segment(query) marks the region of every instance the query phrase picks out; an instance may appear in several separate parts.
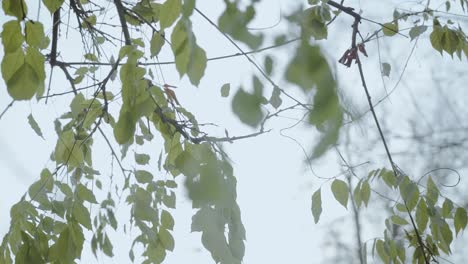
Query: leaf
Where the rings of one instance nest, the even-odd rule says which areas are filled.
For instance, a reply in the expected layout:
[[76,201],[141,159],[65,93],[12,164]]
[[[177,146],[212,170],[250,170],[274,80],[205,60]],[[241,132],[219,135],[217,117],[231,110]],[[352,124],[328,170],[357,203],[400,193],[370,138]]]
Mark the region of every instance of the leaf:
[[203,77],[207,64],[207,59],[206,52],[201,48],[197,46],[192,52],[188,66],[187,71],[187,76],[188,74],[190,80],[193,85],[198,86],[202,77]]
[[18,20],[23,20],[26,16],[27,12],[28,14],[27,6],[24,0],[3,0],[2,3],[3,10],[7,16],[8,15],[14,16],[18,18]]
[[87,208],[82,204],[78,202],[77,202],[73,204],[73,217],[83,226],[89,230],[93,229],[92,228],[91,223],[90,214]]
[[277,109],[281,106],[282,102],[282,100],[280,96],[281,95],[281,91],[279,87],[274,87],[271,97],[269,101],[272,106],[276,109]]
[[391,216],[391,219],[394,224],[398,225],[402,226],[400,225],[405,225],[409,224],[405,219],[399,216],[395,215]]
[[254,19],[255,15],[255,8],[252,6],[248,6],[245,11],[241,11],[238,6],[238,1],[232,2],[225,1],[226,7],[225,11],[221,15],[218,20],[218,25],[221,30],[225,33],[231,36],[233,39],[238,40],[244,43],[252,49],[258,49],[263,41],[263,35],[259,34],[256,35],[251,33],[247,28],[249,23]]
[[83,185],[81,184],[79,184],[76,188],[76,192],[78,197],[83,200],[92,203],[97,204],[97,201],[93,192]]
[[265,71],[268,75],[272,75],[271,74],[273,70],[273,60],[270,56],[266,56],[265,59],[264,63]]
[[146,183],[150,183],[153,179],[153,175],[149,172],[145,170],[138,170],[135,172],[135,176],[138,182],[143,184]]
[[454,222],[455,232],[456,230],[456,236],[460,230],[464,230],[466,228],[468,220],[467,216],[467,212],[465,208],[459,207],[458,207],[455,213]]
[[173,24],[179,16],[182,10],[182,5],[181,0],[167,0],[162,5],[160,9],[160,18],[159,16],[161,29],[167,28]]
[[42,24],[43,23],[38,22],[28,21],[25,26],[25,32],[26,41],[30,46],[37,47],[43,49],[43,48],[47,48],[48,44],[48,40],[45,35],[44,32],[44,28]]
[[442,42],[444,34],[444,30],[443,32],[440,26],[438,26],[434,25],[432,33],[430,35],[430,40],[433,47],[435,49],[441,53],[442,55],[443,47]]
[[362,183],[361,190],[361,198],[364,203],[368,206],[368,204],[370,197],[370,186],[367,180]]
[[2,42],[4,48],[5,54],[13,52],[20,48],[24,40],[24,37],[21,32],[21,28],[20,23],[16,20],[12,20],[3,24],[3,30],[1,34]]
[[432,179],[432,177],[429,177],[427,181],[427,187],[426,185],[427,190],[426,193],[426,197],[427,203],[433,206],[435,205],[438,199],[439,193],[439,191],[437,187]]
[[447,218],[451,218],[451,214],[453,207],[453,202],[449,199],[446,198],[443,204],[442,209],[442,217]]
[[236,93],[232,101],[232,109],[234,113],[242,122],[250,126],[255,128],[259,125],[263,118],[264,114],[261,108],[261,99],[262,99],[261,95],[246,93],[241,87]]
[[28,123],[29,123],[31,127],[37,135],[44,139],[42,132],[39,126],[36,121],[32,115],[31,113],[28,117]]
[[158,32],[154,32],[154,33],[150,42],[150,47],[151,57],[157,56],[161,50],[165,42],[164,36],[164,32],[160,31],[163,33]]
[[348,186],[344,181],[337,179],[335,179],[332,184],[331,187],[332,192],[336,200],[346,208],[347,208],[348,199],[349,195],[349,191]]
[[113,251],[113,246],[111,242],[110,241],[109,237],[106,235],[105,234],[104,243],[102,245],[102,249],[105,254],[110,257],[112,257],[114,256]]
[[381,66],[382,66],[382,75],[388,77],[389,77],[391,70],[391,65],[389,63],[384,62]]
[[141,154],[135,153],[135,160],[137,164],[142,165],[147,165],[149,163],[150,157],[148,154]]
[[318,189],[317,192],[316,190],[312,196],[312,212],[314,219],[315,224],[317,224],[320,218],[320,216],[322,212],[321,190],[322,189]]
[[386,23],[382,25],[382,28],[384,35],[389,36],[393,36],[398,33],[398,23],[394,22],[390,23]]
[[173,230],[174,224],[174,220],[170,213],[168,211],[164,210],[163,210],[161,214],[161,223],[162,227],[166,228],[167,229]]
[[379,256],[382,260],[385,263],[389,263],[389,260],[390,258],[387,253],[385,249],[384,243],[383,241],[379,239],[376,243],[376,249]]
[[119,119],[117,122],[114,126],[114,135],[117,142],[122,145],[130,141],[135,132],[136,127],[136,123],[134,118],[133,118],[132,114],[122,107],[120,117],[119,115]]
[[428,220],[429,220],[428,213],[428,209],[426,203],[424,199],[420,199],[416,211],[415,219],[418,229],[419,232],[424,232],[427,226]]
[[230,85],[229,83],[225,83],[221,88],[221,96],[224,97],[228,97],[230,92]]
[[173,251],[174,249],[174,240],[172,236],[167,229],[161,228],[160,227],[158,234],[158,238],[161,242],[166,250]]
[[421,26],[415,26],[410,30],[409,35],[411,39],[411,41],[418,37],[427,30],[428,27],[424,25],[419,25]]
[[355,187],[353,194],[354,202],[359,209],[361,205],[363,201],[362,202],[361,193],[361,189],[362,181],[360,181]]
[[24,63],[15,73],[12,77],[7,83],[8,92],[13,99],[18,100],[28,100],[32,98],[36,92],[40,81],[33,67],[29,63]]
[[50,12],[51,13],[53,13],[59,9],[62,5],[64,1],[65,0],[42,0],[43,2],[46,6]]
[[90,61],[97,62],[98,60],[97,56],[95,54],[91,53],[88,53],[84,55],[84,57],[85,59]]

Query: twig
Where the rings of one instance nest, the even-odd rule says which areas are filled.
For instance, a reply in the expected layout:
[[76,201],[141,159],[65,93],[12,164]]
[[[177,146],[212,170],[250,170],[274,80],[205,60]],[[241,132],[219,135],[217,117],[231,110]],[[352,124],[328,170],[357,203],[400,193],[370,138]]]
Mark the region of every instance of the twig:
[[0,115],[0,120],[4,115],[13,105],[15,101],[16,100],[12,100],[5,108]]
[[60,20],[60,8],[59,8],[54,12],[53,17],[53,22],[52,43],[50,56],[50,60],[49,61],[51,66],[51,70],[48,89],[47,90],[47,95],[45,103],[47,104],[48,100],[48,96],[50,93],[51,84],[53,69],[55,65],[56,67],[57,57],[57,51],[58,39]]
[[131,40],[128,28],[125,17],[125,9],[123,5],[122,4],[121,0],[114,0],[114,1],[118,14],[122,28],[122,31],[124,35],[125,43],[127,45],[131,45]]

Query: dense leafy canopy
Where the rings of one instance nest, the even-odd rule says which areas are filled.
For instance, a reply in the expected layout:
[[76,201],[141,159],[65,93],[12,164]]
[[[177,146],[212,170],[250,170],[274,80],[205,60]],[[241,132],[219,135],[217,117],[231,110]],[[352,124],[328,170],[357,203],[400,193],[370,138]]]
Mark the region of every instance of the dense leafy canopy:
[[[149,58],[156,58],[165,47],[172,52],[180,78],[185,76],[197,87],[205,74],[208,59],[205,51],[197,41],[191,18],[196,13],[204,14],[196,8],[196,0],[147,0],[122,2],[114,0],[115,10],[121,24],[117,38],[95,27],[104,17],[86,0],[71,0],[69,5],[63,0],[41,0],[52,16],[52,21],[33,21],[25,0],[4,0],[1,7],[10,20],[3,24],[1,35],[4,54],[1,64],[1,72],[9,94],[13,100],[44,100],[47,65],[50,71],[61,71],[70,83],[74,96],[62,116],[54,121],[58,139],[51,157],[56,168],[43,170],[22,199],[11,208],[11,225],[0,247],[0,263],[72,263],[82,256],[86,230],[92,230],[91,247],[94,254],[99,251],[113,257],[113,246],[107,232],[122,225],[115,217],[115,198],[110,189],[107,198],[98,201],[92,188],[104,189],[93,163],[93,140],[101,133],[119,163],[125,183],[121,190],[131,214],[130,224],[138,230],[129,253],[130,259],[135,260],[134,245],[141,245],[144,263],[161,263],[176,245],[172,232],[175,224],[172,214],[176,203],[175,188],[179,188],[173,179],[161,179],[147,165],[156,163],[159,170],[168,172],[173,176],[184,175],[184,185],[196,211],[193,216],[191,230],[202,234],[202,243],[216,263],[241,263],[244,256],[246,233],[236,199],[236,180],[232,166],[220,143],[234,141],[242,137],[211,137],[202,130],[193,114],[178,103],[174,87],[167,84],[158,84],[151,69],[143,63]],[[319,158],[338,142],[345,115],[333,71],[321,49],[319,40],[326,41],[331,23],[336,15],[360,17],[353,11],[333,1],[308,0],[309,5],[286,17],[291,27],[296,26],[300,35],[292,31],[276,37],[277,45],[283,45],[288,38],[296,38],[298,45],[284,69],[284,79],[293,86],[297,86],[309,101],[301,103],[271,79],[277,63],[270,55],[265,58],[264,70],[249,59],[260,71],[261,76],[253,75],[251,87],[236,89],[231,102],[232,110],[241,122],[259,131],[247,137],[263,134],[265,122],[279,112],[299,107],[307,111],[306,122],[322,133],[311,153],[311,158]],[[424,184],[401,172],[392,163],[392,168],[373,170],[353,188],[349,182],[335,178],[329,186],[338,203],[348,209],[350,204],[358,208],[371,202],[372,186],[378,180],[400,195],[401,199],[385,222],[384,237],[374,240],[373,248],[384,263],[404,263],[408,251],[413,253],[413,263],[423,263],[430,257],[451,253],[453,238],[467,227],[467,210],[441,195],[437,184],[429,176]],[[412,42],[428,31],[430,43],[436,51],[463,59],[468,57],[468,42],[465,33],[451,21],[441,21],[430,8],[415,14],[402,14],[395,12],[393,21],[383,23],[375,35],[398,36],[404,27],[410,25],[409,36]],[[257,0],[243,6],[237,1],[224,0],[225,8],[216,23],[206,18],[224,37],[257,50],[264,42],[264,35],[247,29],[249,24],[255,17]],[[58,30],[61,10],[72,12],[78,21],[77,27],[82,37],[90,36],[92,48],[81,59],[86,62],[75,68],[65,61],[59,61]],[[136,168],[129,170],[120,165],[130,146],[148,144],[157,137],[162,140],[164,148],[158,158],[146,153],[133,153]],[[94,86],[95,94],[91,98],[80,92],[83,79],[93,76],[100,66],[109,72]],[[364,44],[372,39],[363,39],[358,47],[354,42],[340,62],[348,66],[354,61],[360,65],[358,51],[366,55]],[[312,212],[315,223],[319,222],[322,210],[322,186],[312,196]],[[118,157],[108,142],[112,139],[100,129],[105,126],[112,128],[115,141],[120,145],[122,156]],[[390,237],[396,225],[406,227],[404,244]],[[152,31],[148,41],[130,36],[131,29]],[[31,113],[27,119],[35,133],[42,138],[41,129]],[[99,50],[118,46],[108,63]],[[220,96],[229,97],[232,86],[228,82],[221,87]],[[389,77],[392,65],[382,62],[382,74]],[[111,91],[109,84],[119,77],[119,90]],[[290,98],[297,103],[294,107],[279,109]],[[421,15],[423,19],[412,24],[407,17]],[[70,180],[62,181],[56,176],[64,172]],[[52,34],[46,35],[45,25],[52,25]],[[99,210],[90,211],[89,204],[99,204]],[[249,57],[236,43],[241,55]],[[64,199],[57,199],[57,192]],[[463,10],[467,2],[462,0]]]

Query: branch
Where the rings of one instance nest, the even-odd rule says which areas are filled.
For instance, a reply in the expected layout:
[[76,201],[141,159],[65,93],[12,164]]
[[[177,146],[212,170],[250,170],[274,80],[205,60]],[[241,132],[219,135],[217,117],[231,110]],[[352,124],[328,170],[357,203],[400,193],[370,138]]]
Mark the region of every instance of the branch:
[[[327,1],[328,4],[335,7],[344,12],[354,17],[354,21],[352,27],[353,29],[351,50],[355,52],[355,57],[358,67],[361,80],[371,112],[378,130],[381,140],[383,144],[389,161],[392,167],[395,177],[398,177],[399,173],[395,163],[394,164],[393,159],[388,147],[385,137],[383,133],[372,102],[371,98],[364,75],[362,64],[359,58],[359,54],[357,51],[356,39],[359,32],[359,29],[358,29],[361,18],[361,16],[353,11],[353,8],[345,7],[333,1]],[[423,242],[413,218],[411,212],[405,202],[405,206],[415,232],[420,249],[421,248],[424,259],[426,264],[430,263],[425,253],[425,245]]]
[[57,49],[58,37],[60,21],[60,7],[53,15],[53,25],[52,40],[52,44],[50,56],[50,63],[53,68],[56,64],[57,60]]
[[0,120],[4,115],[13,105],[15,101],[16,100],[12,100],[5,108],[0,115]]
[[126,45],[131,45],[131,40],[128,28],[125,17],[125,9],[123,5],[122,4],[121,0],[114,0],[115,5],[118,13],[124,36]]

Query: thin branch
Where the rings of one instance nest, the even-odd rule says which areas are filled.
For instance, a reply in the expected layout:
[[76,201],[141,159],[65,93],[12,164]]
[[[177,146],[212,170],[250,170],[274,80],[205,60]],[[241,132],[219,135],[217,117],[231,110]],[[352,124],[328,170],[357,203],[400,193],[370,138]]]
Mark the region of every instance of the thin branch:
[[124,35],[125,43],[127,45],[131,45],[131,40],[128,28],[125,17],[125,8],[122,4],[121,0],[114,0],[114,1],[118,14],[122,28],[122,31]]
[[[371,112],[378,130],[381,140],[383,144],[389,161],[392,167],[394,173],[397,178],[399,174],[398,170],[390,152],[384,135],[382,130],[374,108],[364,75],[362,64],[359,58],[359,54],[360,53],[356,52],[356,63],[357,63],[361,80]],[[335,2],[330,0],[327,3],[333,6],[354,17],[353,27],[352,40],[351,50],[357,51],[356,38],[359,31],[358,27],[361,20],[361,16],[353,11],[354,9],[347,7],[342,6]],[[410,219],[414,230],[417,237],[418,244],[422,251],[424,258],[426,264],[430,263],[426,255],[424,250],[425,246],[417,227],[412,216],[411,212],[407,206],[406,201],[405,202],[405,206]]]
[[5,108],[0,115],[0,120],[4,115],[13,105],[15,101],[16,100],[12,100]]

